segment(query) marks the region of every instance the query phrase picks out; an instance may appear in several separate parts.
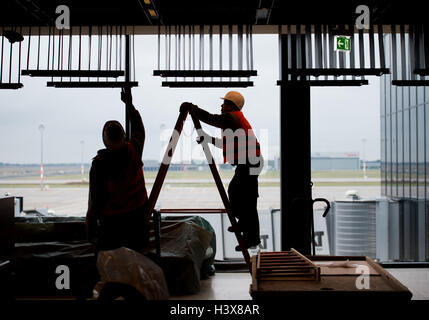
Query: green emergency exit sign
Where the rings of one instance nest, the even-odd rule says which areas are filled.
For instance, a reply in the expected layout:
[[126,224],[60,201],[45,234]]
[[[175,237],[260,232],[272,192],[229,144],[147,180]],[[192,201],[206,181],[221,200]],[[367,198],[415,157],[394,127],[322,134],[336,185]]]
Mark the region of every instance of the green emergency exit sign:
[[340,51],[350,51],[351,45],[351,41],[349,37],[343,36],[337,36],[336,39],[335,44],[336,42],[335,50]]

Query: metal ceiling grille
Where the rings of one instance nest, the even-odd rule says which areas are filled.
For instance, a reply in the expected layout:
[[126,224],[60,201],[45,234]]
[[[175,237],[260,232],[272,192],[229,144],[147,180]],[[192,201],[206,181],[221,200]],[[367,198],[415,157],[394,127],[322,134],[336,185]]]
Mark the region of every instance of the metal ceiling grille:
[[0,89],[18,89],[23,87],[20,76],[21,63],[22,39],[20,35],[22,28],[11,28],[7,30],[2,30],[1,42],[0,65]]
[[47,83],[48,87],[65,88],[100,88],[131,87],[139,85],[135,80],[135,62],[134,35],[132,27],[112,26],[84,27],[78,26],[73,26],[68,30],[59,30],[54,27],[49,27],[47,34],[41,34],[41,27],[20,27],[20,34],[26,34],[21,41],[9,44],[7,40],[9,36],[10,28],[3,28],[1,40],[0,81],[0,88],[7,89],[15,89],[23,87],[20,82],[21,76],[42,77],[52,78]]
[[253,43],[252,26],[248,25],[228,26],[167,26],[158,28],[158,53],[157,68],[152,75],[164,78],[162,86],[179,88],[194,87],[243,87],[254,86],[249,77],[257,75],[257,71],[253,69]]
[[425,37],[425,31],[423,25],[414,25],[406,26],[402,25],[398,26],[393,25],[391,28],[391,33],[384,36],[389,44],[390,60],[392,72],[392,84],[400,86],[425,86],[429,85],[429,80],[426,78],[429,74],[429,52],[427,34]]
[[[380,76],[390,72],[385,63],[385,49],[382,26],[373,26],[365,36],[362,30],[355,32],[354,25],[335,26],[325,25],[287,25],[279,26],[280,52],[283,58],[280,73],[287,76],[277,83],[293,81],[305,81],[313,86],[358,86],[369,83],[364,76]],[[350,39],[350,46],[349,51],[335,51],[335,36],[342,36]]]

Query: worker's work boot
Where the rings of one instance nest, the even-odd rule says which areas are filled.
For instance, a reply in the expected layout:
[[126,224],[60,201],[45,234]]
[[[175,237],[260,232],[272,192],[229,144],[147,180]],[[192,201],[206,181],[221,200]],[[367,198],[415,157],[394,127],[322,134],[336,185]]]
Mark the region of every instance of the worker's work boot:
[[[260,244],[260,240],[255,241],[251,242],[245,241],[245,245],[246,249],[253,248],[259,245]],[[240,246],[238,244],[235,248],[235,251],[240,252],[241,250]]]
[[235,227],[231,226],[227,229],[228,231],[233,233],[237,231],[240,232],[240,227],[239,229],[238,225]]

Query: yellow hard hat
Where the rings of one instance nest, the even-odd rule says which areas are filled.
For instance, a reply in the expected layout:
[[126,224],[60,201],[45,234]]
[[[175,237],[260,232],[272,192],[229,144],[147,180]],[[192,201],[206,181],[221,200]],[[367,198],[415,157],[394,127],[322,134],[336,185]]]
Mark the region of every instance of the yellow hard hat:
[[230,91],[223,97],[220,98],[222,99],[231,101],[241,110],[243,106],[245,101],[243,95],[236,91]]

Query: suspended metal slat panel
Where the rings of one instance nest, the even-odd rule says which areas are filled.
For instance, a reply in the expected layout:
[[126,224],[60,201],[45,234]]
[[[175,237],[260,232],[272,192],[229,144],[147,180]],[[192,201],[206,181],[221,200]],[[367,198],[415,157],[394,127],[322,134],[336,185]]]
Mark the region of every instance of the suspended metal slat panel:
[[[185,51],[186,38],[179,33],[173,34],[161,34],[162,28],[158,28],[159,37],[169,38],[173,37],[177,48],[184,48],[175,54],[189,55],[189,64],[177,64],[174,69],[169,68],[169,65],[162,66],[162,63],[158,65],[158,69],[153,71],[153,76],[160,76],[167,79],[161,85],[167,87],[183,88],[190,87],[245,87],[252,86],[254,82],[248,81],[251,76],[257,76],[257,71],[253,69],[253,62],[252,27],[241,25],[235,26],[231,25],[225,26],[210,26],[199,25],[197,32],[199,38],[197,44],[194,42],[195,26],[190,26],[188,30],[192,30],[192,40],[189,38],[189,52]],[[163,53],[162,47],[158,49],[159,54],[163,54],[168,55],[172,51],[169,44],[170,39],[167,43]],[[208,61],[206,62],[204,58],[204,47],[208,37]],[[218,49],[219,55],[218,59],[215,59],[214,54]],[[226,47],[226,59],[223,58],[225,45]],[[224,44],[224,35],[228,38],[226,44]],[[227,60],[227,67],[225,67],[224,60]],[[194,61],[198,59],[196,67]],[[159,46],[162,41],[157,41]],[[183,78],[179,82],[177,78]],[[241,78],[248,78],[242,81]],[[229,78],[225,82],[224,78]],[[167,57],[165,61],[170,60]],[[184,63],[187,60],[183,58]],[[164,59],[158,59],[159,62]]]
[[165,81],[161,83],[163,87],[178,88],[217,88],[221,87],[225,88],[238,87],[242,88],[254,86],[252,81]]
[[[421,25],[400,25],[399,27],[396,25],[391,25],[391,34],[387,36],[391,44],[391,61],[390,61],[393,71],[392,85],[401,86],[427,86],[429,83],[425,77],[429,75],[428,61],[427,56],[427,49],[425,45],[425,28]],[[399,42],[397,38],[398,27],[399,29]],[[400,67],[400,73],[398,70]]]
[[[89,31],[82,37],[82,27],[71,26],[69,30],[57,30],[51,26],[47,35],[41,36],[41,28],[26,27],[27,31],[23,38],[26,69],[21,70],[21,41],[18,48],[19,58],[14,53],[15,59],[10,63],[9,72],[12,68],[19,71],[18,78],[22,75],[34,77],[48,77],[52,79],[47,85],[51,87],[62,88],[100,88],[131,87],[139,85],[135,78],[134,29],[118,27],[85,27]],[[3,58],[4,40],[2,46],[2,56],[0,71],[0,83],[3,83]],[[23,86],[19,83],[15,85],[2,86],[6,88],[19,88]],[[37,56],[37,59],[30,59],[30,55]],[[79,81],[72,81],[72,78],[78,78]]]
[[[286,69],[283,73],[289,76],[282,81],[306,81],[311,85],[328,85],[326,81],[335,81],[331,85],[362,85],[367,83],[363,76],[380,76],[391,71],[385,66],[384,47],[384,40],[381,28],[367,33],[362,30],[356,30],[354,25],[333,26],[327,25],[305,25],[305,27],[298,25],[288,26],[278,28],[280,34],[286,34],[283,38],[286,43],[283,48],[288,52],[283,54],[282,68]],[[337,36],[346,37],[350,42],[350,48],[337,48]],[[368,64],[366,64],[365,52],[369,52]],[[314,39],[314,48],[312,44],[312,35]],[[342,75],[342,81],[336,78]],[[324,76],[324,83],[319,77]],[[356,77],[361,77],[355,83]]]

